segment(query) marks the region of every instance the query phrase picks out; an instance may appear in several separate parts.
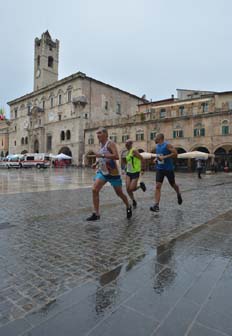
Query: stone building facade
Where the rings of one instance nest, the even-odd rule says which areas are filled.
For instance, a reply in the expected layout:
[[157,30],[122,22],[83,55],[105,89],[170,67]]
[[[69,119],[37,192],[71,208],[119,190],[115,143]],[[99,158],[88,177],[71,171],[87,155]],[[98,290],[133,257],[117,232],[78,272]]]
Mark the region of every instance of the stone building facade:
[[137,113],[138,105],[145,100],[120,89],[87,76],[83,73],[79,72],[58,81],[59,47],[59,40],[53,41],[47,30],[40,38],[35,38],[34,65],[34,91],[19,98],[13,100],[9,102],[11,124],[9,132],[9,151],[11,154],[27,152],[44,152],[56,154],[62,152],[73,157],[73,162],[79,165],[82,164],[83,156],[85,152],[84,133],[86,126],[90,121],[101,122],[104,120],[109,122],[119,116],[127,118]]
[[173,97],[160,101],[148,102],[134,95],[92,78],[81,72],[76,73],[58,81],[59,49],[59,40],[53,41],[49,33],[45,31],[40,38],[35,38],[34,53],[34,91],[9,102],[11,117],[11,123],[9,127],[9,153],[13,154],[25,152],[44,152],[56,154],[62,152],[73,157],[73,163],[89,165],[93,159],[88,159],[85,154],[95,152],[99,145],[96,136],[96,130],[100,125],[108,128],[111,139],[117,142],[120,152],[124,151],[126,138],[132,138],[135,142],[136,147],[141,150],[151,152],[154,148],[154,137],[159,132],[164,133],[166,138],[177,148],[180,153],[197,149],[207,152],[216,154],[216,158],[222,166],[227,163],[232,167],[232,92],[215,92],[177,89],[177,98]]
[[[183,90],[179,89],[177,92],[177,98],[173,97],[169,99],[141,104],[138,107],[138,111],[135,115],[128,118],[119,118],[110,122],[104,121],[104,126],[108,128],[109,134],[112,139],[117,142],[120,152],[125,148],[125,140],[131,137],[135,142],[135,146],[142,151],[152,152],[155,146],[154,139],[157,133],[164,133],[167,140],[171,142],[177,149],[179,153],[195,150],[203,151],[215,154],[218,164],[222,165],[228,164],[232,169],[232,92],[213,92],[190,90]],[[90,122],[86,124],[85,137],[85,143],[86,153],[92,153],[97,149],[98,145],[96,134],[96,130],[101,123],[95,122]],[[85,162],[88,166],[91,160],[86,157]],[[183,160],[181,163],[187,164]]]
[[8,120],[4,119],[5,120],[0,120],[0,156],[3,157],[7,155],[8,155],[9,149],[9,129],[10,123]]

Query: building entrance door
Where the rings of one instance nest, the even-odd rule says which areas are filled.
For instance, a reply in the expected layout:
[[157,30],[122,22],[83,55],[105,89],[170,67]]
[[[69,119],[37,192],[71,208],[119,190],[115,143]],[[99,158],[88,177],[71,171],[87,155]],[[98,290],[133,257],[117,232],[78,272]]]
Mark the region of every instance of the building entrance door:
[[34,153],[39,153],[39,141],[36,139],[34,143]]

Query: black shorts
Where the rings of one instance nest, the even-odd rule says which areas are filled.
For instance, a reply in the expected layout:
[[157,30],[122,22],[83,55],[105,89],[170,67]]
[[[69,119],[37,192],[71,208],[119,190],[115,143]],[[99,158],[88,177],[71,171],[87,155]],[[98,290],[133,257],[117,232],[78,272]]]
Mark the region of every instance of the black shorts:
[[140,172],[133,173],[127,172],[126,175],[130,177],[131,180],[139,178],[140,174]]
[[157,170],[156,173],[156,182],[158,182],[163,183],[164,177],[167,177],[168,180],[171,185],[175,184],[175,176],[173,171],[171,170]]

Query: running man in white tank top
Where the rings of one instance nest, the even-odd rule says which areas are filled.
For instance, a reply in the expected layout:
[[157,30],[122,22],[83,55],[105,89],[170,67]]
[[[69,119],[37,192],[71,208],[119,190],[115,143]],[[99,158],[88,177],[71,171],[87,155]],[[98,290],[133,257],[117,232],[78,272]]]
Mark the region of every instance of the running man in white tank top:
[[120,197],[126,206],[126,210],[127,218],[131,218],[132,214],[132,209],[128,201],[127,196],[123,193],[122,186],[122,182],[116,160],[119,160],[119,156],[118,151],[116,145],[112,140],[108,140],[108,131],[104,128],[99,128],[96,133],[100,143],[100,150],[96,154],[97,161],[93,166],[98,168],[98,169],[94,179],[94,184],[92,189],[92,193],[93,205],[94,211],[91,216],[86,219],[88,221],[94,221],[100,219],[99,205],[99,193],[103,186],[108,182],[112,185],[118,197]]

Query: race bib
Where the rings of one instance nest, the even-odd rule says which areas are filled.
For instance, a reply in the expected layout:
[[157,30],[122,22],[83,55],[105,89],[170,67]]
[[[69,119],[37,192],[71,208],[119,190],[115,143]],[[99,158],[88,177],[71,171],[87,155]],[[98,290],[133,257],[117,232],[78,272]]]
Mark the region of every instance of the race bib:
[[108,168],[107,170],[106,159],[102,158],[100,158],[98,162],[98,167],[100,171],[101,171],[103,175],[108,175],[109,173]]
[[127,163],[127,170],[128,172],[132,172],[133,171],[133,167],[131,162]]

